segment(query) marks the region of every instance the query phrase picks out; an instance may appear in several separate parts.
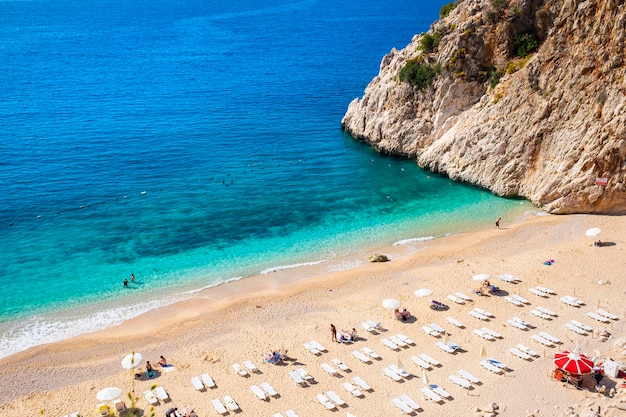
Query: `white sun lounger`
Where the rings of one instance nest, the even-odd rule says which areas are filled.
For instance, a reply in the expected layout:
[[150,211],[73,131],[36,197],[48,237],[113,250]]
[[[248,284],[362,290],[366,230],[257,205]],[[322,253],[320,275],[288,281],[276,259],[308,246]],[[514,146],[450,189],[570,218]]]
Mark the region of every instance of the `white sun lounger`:
[[556,344],[561,344],[562,342],[556,337],[549,334],[545,332],[539,332],[538,335]]
[[547,298],[549,295],[549,294],[542,291],[535,287],[531,287],[528,291],[533,294],[538,296],[541,297]]
[[349,369],[349,367],[338,358],[333,358],[331,361],[336,367],[343,371],[348,371]]
[[148,402],[149,404],[153,405],[158,403],[158,399],[151,390],[146,390],[148,391],[144,391],[144,396]]
[[438,366],[441,365],[440,362],[435,359],[424,353],[423,353],[419,355],[420,358],[434,366]]
[[395,335],[391,335],[393,336],[389,336],[389,340],[393,343],[400,347],[408,347],[407,343],[402,340]]
[[515,320],[511,319],[510,319],[506,321],[508,322],[507,323],[512,326],[521,330],[526,330],[528,329],[527,326]]
[[487,333],[480,329],[475,329],[474,328],[473,333],[486,340],[494,340],[494,337],[488,333]]
[[395,336],[404,342],[409,345],[411,345],[415,344],[415,342],[407,336],[401,333],[399,333]]
[[387,338],[384,338],[380,339],[381,343],[387,347],[392,350],[397,350],[399,349],[398,345],[397,345]]
[[480,365],[487,369],[488,370],[493,373],[500,374],[503,372],[501,368],[496,366],[493,364],[487,361],[484,361],[484,360],[480,362]]
[[401,399],[397,397],[391,400],[394,405],[406,414],[410,414],[413,413],[413,408],[412,408]]
[[446,316],[446,321],[454,326],[459,328],[463,328],[464,326],[461,322],[452,317],[448,316],[447,318]]
[[381,323],[375,321],[370,319],[371,320],[365,320],[367,321],[361,323],[361,325],[366,331],[370,332],[374,332],[380,329],[381,327]]
[[522,305],[524,304],[510,296],[506,296],[504,297],[505,301],[506,301],[516,306],[524,306]]
[[429,386],[431,390],[440,396],[444,398],[450,398],[451,396],[446,390],[441,387],[435,384],[434,384],[429,385]]
[[536,334],[537,335],[532,335],[531,338],[535,341],[549,347],[554,346],[554,345],[551,341],[540,336]]
[[448,353],[454,353],[459,346],[451,342],[445,343],[444,343],[440,341],[436,343],[436,346],[440,348],[442,350]]
[[510,348],[509,351],[512,354],[520,358],[525,360],[529,360],[532,359],[531,356],[524,352],[516,348]]
[[536,286],[534,287],[541,291],[547,294],[556,294],[556,292],[551,289],[540,286]]
[[583,329],[577,326],[570,322],[568,322],[564,324],[564,327],[580,335],[587,335],[587,332]]
[[399,397],[405,404],[406,404],[411,408],[416,411],[420,409],[420,406],[411,398],[408,395],[404,394]]
[[526,346],[522,344],[517,344],[516,347],[520,350],[532,356],[538,357],[539,355],[538,353]]
[[216,383],[214,381],[208,373],[205,373],[201,375],[202,382],[206,388],[214,388],[216,387]]
[[547,320],[551,320],[552,317],[549,315],[543,312],[536,309],[530,311],[530,313],[542,319]]
[[299,368],[295,370],[305,381],[311,381],[314,379],[313,377],[306,369],[302,368]]
[[235,363],[231,365],[231,366],[234,372],[238,374],[239,375],[244,377],[249,375],[247,371],[238,363]]
[[356,397],[360,397],[364,396],[363,392],[349,382],[343,382],[342,384],[343,388],[347,391],[352,395]]
[[480,313],[474,309],[469,311],[469,314],[474,317],[481,320],[485,320],[485,321],[489,320],[489,317],[485,315]]
[[514,321],[515,321],[528,327],[531,326],[531,323],[528,322],[521,318],[517,316],[515,316],[510,319]]
[[495,338],[502,338],[502,336],[500,334],[493,330],[486,327],[483,327],[479,329]]
[[581,305],[582,304],[578,300],[573,297],[569,296],[564,296],[558,299],[565,304],[574,307],[580,307]]
[[547,314],[551,316],[556,317],[558,316],[555,312],[544,307],[539,306],[535,308],[535,309],[543,313]]
[[487,358],[487,362],[488,362],[498,367],[503,370],[506,370],[508,367],[508,365],[496,359],[492,358]]
[[383,369],[382,367],[382,373],[390,378],[395,381],[398,382],[402,380],[402,377],[388,367],[384,367]]
[[465,294],[460,292],[455,292],[454,296],[455,295],[460,298],[466,301],[472,301],[472,298]]
[[453,294],[449,294],[448,296],[447,294],[447,298],[452,301],[458,304],[465,304],[465,300],[464,300]]
[[488,317],[495,317],[492,313],[488,311],[478,307],[475,307],[474,310],[475,311],[479,313]]
[[267,399],[267,395],[260,387],[256,385],[253,385],[249,387],[252,392],[258,399],[265,400]]
[[300,417],[292,410],[290,409],[285,411],[286,417]]
[[314,355],[321,355],[322,352],[318,349],[314,347],[314,346],[307,342],[302,344],[302,346],[310,353]]
[[194,388],[195,389],[199,391],[203,390],[204,388],[204,386],[202,382],[199,377],[195,376],[191,378],[191,381]]
[[372,389],[363,379],[357,376],[356,376],[352,378],[352,381],[356,383],[361,389],[368,391]]
[[440,333],[445,333],[446,331],[445,329],[440,326],[436,323],[430,323],[429,326],[436,331]]
[[223,400],[227,408],[232,411],[236,411],[240,409],[239,405],[236,402],[231,396],[226,395],[226,396],[223,397]]
[[332,410],[336,408],[336,405],[329,400],[324,394],[321,393],[316,395],[316,399],[328,410]]
[[466,371],[461,369],[461,370],[458,371],[459,375],[473,383],[476,384],[480,383],[480,381],[478,378]]
[[289,373],[290,376],[295,383],[302,386],[306,385],[306,382],[297,371],[294,370]]
[[308,343],[310,343],[310,345],[322,352],[326,352],[327,350],[326,348],[317,341],[316,340],[312,340]]
[[603,323],[610,323],[610,319],[606,317],[593,312],[588,312],[587,315],[588,317],[593,318],[593,319]]
[[408,372],[401,368],[399,368],[396,364],[392,364],[390,365],[389,366],[389,370],[390,369],[394,372],[400,376],[404,378],[408,378],[410,375]]
[[429,335],[434,337],[438,337],[441,336],[441,333],[435,330],[429,326],[427,325],[425,325],[421,327],[424,332],[425,333]]
[[471,387],[471,383],[467,380],[458,376],[454,375],[449,375],[449,379],[456,384],[464,388],[468,389]]
[[155,389],[156,396],[157,396],[160,401],[165,401],[169,399],[169,395],[165,389],[161,386],[157,386]]
[[569,322],[587,332],[592,332],[593,328],[580,322],[575,320],[572,320]]
[[220,399],[213,399],[211,402],[216,412],[223,415],[228,413],[228,411]]
[[360,349],[362,350],[361,351],[370,357],[374,359],[380,359],[381,357],[375,351],[368,347],[364,347]]
[[618,316],[615,315],[609,312],[602,309],[598,309],[597,312],[597,314],[613,320],[618,320]]
[[352,355],[360,361],[364,363],[369,363],[371,362],[370,358],[366,356],[361,352],[357,350],[356,350],[352,352]]
[[410,359],[416,364],[420,367],[424,369],[430,369],[431,367],[431,365],[418,356],[412,356]]
[[271,416],[274,417],[285,417],[279,412],[275,413]]
[[244,366],[246,367],[249,372],[258,373],[259,371],[259,370],[256,365],[249,360],[247,360],[243,362]]
[[267,394],[273,397],[277,397],[278,396],[278,392],[267,382],[264,382],[260,384],[260,386],[265,392]]
[[330,375],[335,376],[339,375],[338,374],[338,370],[327,363],[322,363],[320,367]]
[[422,387],[421,389],[420,387],[420,392],[424,395],[427,400],[435,402],[439,402],[442,401],[442,398],[432,390],[428,387]]
[[522,297],[519,295],[514,294],[514,295],[510,296],[514,299],[524,304],[530,304],[530,303],[526,298]]
[[326,396],[335,404],[339,406],[344,405],[345,403],[343,399],[341,399],[341,397],[333,391],[331,390],[330,390],[326,392]]
[[501,274],[503,275],[499,275],[498,278],[508,283],[512,283],[521,282],[521,280],[517,277],[514,276],[510,274]]

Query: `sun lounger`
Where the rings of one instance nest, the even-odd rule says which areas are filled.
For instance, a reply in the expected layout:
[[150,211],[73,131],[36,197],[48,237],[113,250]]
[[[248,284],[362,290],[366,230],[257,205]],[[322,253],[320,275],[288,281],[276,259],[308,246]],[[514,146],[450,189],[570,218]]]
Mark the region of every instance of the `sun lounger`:
[[530,304],[530,303],[527,299],[515,294],[511,296],[514,299],[524,304]]
[[383,369],[382,367],[382,373],[390,378],[395,381],[398,382],[402,380],[402,377],[388,367],[384,367]]
[[467,380],[458,376],[454,375],[449,375],[449,379],[456,384],[464,388],[468,389],[471,387],[471,383]]
[[508,369],[508,365],[500,361],[493,358],[488,358],[487,361],[488,362],[495,366],[499,367],[500,369],[504,370]]
[[260,387],[256,385],[253,385],[249,387],[253,394],[259,399],[263,400],[267,400],[267,395]]
[[508,283],[514,283],[521,282],[521,280],[519,278],[514,276],[510,274],[501,274],[503,275],[499,275],[498,278]]
[[111,412],[111,411],[108,405],[104,403],[101,403],[96,406],[99,416],[103,417],[110,416]]
[[371,326],[366,322],[362,322],[361,325],[362,328],[368,332],[376,332],[377,329]]
[[555,312],[544,307],[539,306],[535,308],[535,309],[543,313],[547,314],[551,316],[556,317],[558,316]]
[[547,294],[556,294],[556,292],[548,288],[547,288],[540,286],[536,286],[534,287],[541,291]]
[[545,320],[551,320],[552,318],[551,316],[539,310],[535,309],[530,311],[530,313],[536,316]]
[[479,329],[495,338],[502,338],[502,336],[500,334],[493,330],[486,327],[483,327]]
[[239,405],[238,405],[232,397],[227,395],[223,397],[223,400],[227,408],[232,411],[236,411],[240,409]]
[[550,295],[549,294],[542,291],[535,287],[531,287],[530,289],[529,287],[529,292],[530,292],[535,295],[546,298]]
[[506,301],[516,306],[524,306],[522,305],[524,304],[510,296],[506,296],[504,297],[505,301]]
[[502,369],[498,367],[487,361],[484,361],[484,360],[480,362],[481,367],[482,366],[491,372],[498,374],[500,374],[502,373]]
[[410,359],[416,364],[420,367],[424,369],[430,369],[431,367],[431,365],[418,356],[412,356]]
[[448,342],[447,344],[440,341],[436,343],[436,346],[447,353],[454,353],[456,350],[456,348]]
[[437,385],[433,384],[429,385],[429,388],[438,395],[444,398],[451,398],[451,395],[441,387]]
[[362,346],[361,351],[370,357],[374,359],[380,359],[381,357],[375,351],[368,347],[363,347]]
[[587,332],[583,329],[577,326],[570,322],[568,322],[564,324],[564,327],[580,335],[587,335]]
[[223,415],[228,413],[228,411],[220,399],[213,399],[211,402],[216,412]]
[[156,396],[157,396],[160,401],[165,401],[169,399],[169,395],[165,389],[161,386],[157,386],[155,389]]
[[320,367],[330,375],[335,376],[339,375],[338,374],[338,370],[333,367],[327,363],[322,363]]
[[149,404],[154,405],[158,403],[158,399],[151,390],[146,390],[148,391],[144,391],[144,396],[148,402]]
[[492,341],[493,339],[494,341],[494,337],[488,333],[487,333],[480,329],[475,329],[474,328],[473,333],[486,340]]
[[523,324],[515,320],[511,319],[507,320],[507,323],[512,326],[521,330],[525,330],[529,329]]
[[531,326],[531,323],[528,322],[517,316],[515,316],[510,319],[512,320],[524,325],[524,326],[529,327]]
[[259,371],[259,370],[256,365],[249,360],[247,360],[243,362],[244,366],[246,367],[248,371],[254,373],[258,373]]
[[469,314],[474,317],[478,319],[488,321],[489,319],[489,317],[473,309],[469,311]]
[[427,400],[435,402],[439,402],[443,399],[436,393],[428,387],[422,387],[421,389],[420,387],[420,392],[424,395]]
[[303,368],[299,368],[294,371],[296,372],[306,381],[311,381],[314,379],[312,375],[308,373],[309,372],[305,369]]
[[330,361],[338,368],[343,371],[348,371],[349,369],[349,367],[339,359],[338,358],[334,358]]
[[199,391],[203,390],[204,388],[204,386],[199,377],[195,376],[191,378],[191,381],[194,388],[195,389]]
[[370,319],[371,320],[365,320],[367,321],[361,323],[361,325],[366,331],[370,332],[374,332],[380,329],[381,327],[381,323],[375,321]]
[[446,304],[439,302],[435,300],[431,300],[431,309],[438,310],[443,310],[448,309],[448,306]]
[[400,347],[408,347],[407,343],[405,342],[401,339],[394,335],[390,336],[389,335],[389,340],[393,343]]
[[603,323],[610,323],[610,319],[606,317],[593,312],[589,312],[588,311],[587,316],[596,320]]
[[126,405],[125,405],[124,401],[123,401],[119,399],[113,401],[113,407],[118,414],[125,412],[127,409]]
[[202,382],[206,388],[215,388],[216,386],[215,382],[214,381],[210,376],[208,373],[206,373],[201,375]]
[[436,331],[440,333],[445,333],[446,331],[445,329],[440,326],[436,323],[430,323],[429,326]]
[[290,410],[286,410],[285,413],[286,417],[299,417],[293,410],[289,409]]
[[341,406],[345,404],[344,400],[337,394],[334,391],[330,390],[326,392],[327,399],[328,398],[335,404],[339,406]]
[[334,410],[337,406],[327,398],[324,394],[321,393],[316,395],[316,399],[328,410]]
[[412,345],[416,343],[411,339],[403,334],[399,333],[395,336],[404,342],[408,345]]
[[423,353],[419,355],[420,358],[434,366],[440,366],[441,364],[440,362],[435,359],[424,353]]
[[480,383],[480,380],[476,377],[468,372],[464,370],[459,370],[458,373],[464,378],[468,380],[474,384],[476,384]]
[[271,416],[274,417],[285,417],[279,412],[275,413]]
[[618,320],[618,316],[615,315],[602,309],[598,309],[596,312],[600,315],[613,320]]
[[249,375],[247,371],[238,363],[235,363],[231,365],[231,366],[234,372],[241,376],[245,377]]
[[581,305],[581,303],[576,299],[572,297],[568,296],[565,296],[558,299],[565,304],[574,307],[580,307]]
[[453,294],[449,294],[448,296],[447,294],[447,298],[452,301],[458,304],[464,304],[465,302],[466,301],[462,299]]
[[592,332],[593,328],[580,322],[575,320],[572,320],[569,322],[587,332]]
[[81,414],[79,412],[75,412],[70,414],[69,414],[63,417],[81,417]]
[[312,340],[308,343],[310,343],[310,345],[322,352],[326,352],[327,350],[325,347],[315,340]]
[[539,336],[551,341],[552,342],[556,344],[561,344],[562,342],[556,337],[549,334],[545,332],[541,332],[537,334],[539,335]]
[[278,392],[267,382],[264,382],[260,384],[260,387],[264,390],[266,394],[273,397],[277,397],[278,396]]
[[363,379],[357,376],[356,376],[352,378],[352,381],[357,384],[360,388],[364,390],[369,391],[372,389]]
[[459,328],[463,328],[464,326],[461,322],[452,317],[448,316],[447,318],[446,316],[446,321],[454,326]]
[[309,353],[310,353],[314,355],[321,355],[322,352],[318,349],[314,347],[314,346],[307,342],[302,345]]
[[411,408],[416,411],[420,409],[421,408],[418,403],[417,403],[411,398],[408,395],[404,394],[399,397],[406,405],[407,405]]
[[342,384],[343,388],[347,391],[352,395],[357,397],[361,397],[364,396],[363,392],[349,382],[343,382]]
[[425,325],[421,327],[424,332],[425,333],[429,335],[434,337],[438,337],[441,336],[441,333],[435,330],[429,326],[427,325]]
[[512,354],[522,359],[528,360],[532,359],[530,355],[516,348],[510,348],[509,351]]
[[488,311],[478,307],[475,307],[474,310],[475,311],[488,317],[495,317],[492,313]]
[[352,352],[352,355],[360,361],[364,363],[369,363],[371,362],[370,358],[366,356],[361,352],[357,350],[356,350]]
[[401,399],[397,397],[396,397],[391,400],[394,405],[406,414],[410,414],[413,413],[413,408],[412,408]]
[[549,347],[554,346],[554,344],[549,340],[542,337],[538,335],[532,335],[531,338],[537,342]]
[[408,378],[410,375],[408,372],[403,369],[398,367],[396,364],[391,364],[393,365],[389,365],[389,369],[390,369],[394,372],[400,376],[404,378]]
[[380,340],[382,344],[383,344],[387,347],[392,350],[397,350],[399,349],[398,345],[397,345],[387,338],[384,338]]
[[289,373],[290,376],[295,383],[302,386],[306,385],[306,381],[302,378],[298,372],[294,370]]

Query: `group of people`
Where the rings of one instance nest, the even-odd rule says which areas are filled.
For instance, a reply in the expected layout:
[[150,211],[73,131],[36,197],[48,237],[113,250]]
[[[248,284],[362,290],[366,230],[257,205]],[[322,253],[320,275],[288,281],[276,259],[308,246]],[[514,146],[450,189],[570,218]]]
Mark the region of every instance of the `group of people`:
[[343,330],[338,333],[333,323],[330,326],[331,335],[331,339],[333,342],[344,343],[349,343],[357,341],[357,333],[355,327],[350,330]]
[[275,364],[281,362],[284,358],[284,356],[278,351],[272,351],[268,353],[263,355],[262,354],[264,361],[271,364]]
[[[147,379],[151,379],[156,377],[157,375],[156,371],[154,370],[153,365],[149,362],[151,361],[146,361],[146,369],[145,374]],[[162,356],[161,354],[160,359],[157,363],[157,366],[165,367],[170,366],[167,361],[163,355]]]
[[198,417],[196,412],[190,407],[185,407],[181,410],[182,412],[178,411],[178,408],[174,407],[168,409],[165,414],[166,417],[177,417],[181,416],[184,417]]
[[[126,277],[123,282],[123,286],[124,288],[128,288],[129,281]],[[136,278],[134,274],[135,273],[131,273],[131,282],[135,284]]]
[[409,311],[406,308],[401,311],[399,309],[395,309],[394,312],[394,316],[399,320],[406,321],[409,317],[410,319],[411,315]]

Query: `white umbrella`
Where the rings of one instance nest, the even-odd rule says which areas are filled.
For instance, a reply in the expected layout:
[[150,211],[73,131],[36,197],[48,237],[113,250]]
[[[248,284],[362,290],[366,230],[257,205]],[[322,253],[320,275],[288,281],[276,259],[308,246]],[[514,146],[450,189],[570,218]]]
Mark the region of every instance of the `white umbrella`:
[[393,299],[384,299],[382,302],[382,306],[385,308],[389,309],[393,309],[400,308],[401,304],[399,300]]
[[473,276],[473,280],[478,281],[484,281],[489,279],[490,275],[485,273],[481,273]]
[[586,230],[586,236],[590,237],[594,237],[598,236],[601,232],[601,229],[596,227],[597,228],[591,228]]
[[423,370],[422,375],[422,379],[424,384],[427,385],[429,384],[428,378],[426,373],[425,370]]
[[414,293],[416,296],[421,298],[432,295],[433,293],[434,292],[430,289],[426,288],[421,288],[417,290]]
[[122,393],[122,389],[115,387],[108,387],[99,391],[96,395],[97,399],[100,401],[111,401],[116,399],[120,397]]
[[134,352],[130,354],[126,356],[125,356],[121,362],[121,364],[124,369],[128,369],[128,370],[136,368],[140,364],[142,360],[142,356],[139,352]]

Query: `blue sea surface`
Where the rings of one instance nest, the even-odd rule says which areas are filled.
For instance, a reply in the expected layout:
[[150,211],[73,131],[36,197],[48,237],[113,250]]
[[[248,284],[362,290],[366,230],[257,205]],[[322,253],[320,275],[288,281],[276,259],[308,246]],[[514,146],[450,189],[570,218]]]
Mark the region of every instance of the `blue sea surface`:
[[[412,0],[305,1],[125,0],[1,0],[0,9],[0,255],[0,358],[36,345],[104,328],[222,282],[299,265],[328,262],[345,255],[401,240],[461,232],[491,224],[494,218],[531,209],[528,203],[494,197],[491,193],[420,170],[414,162],[380,155],[341,132],[340,121],[349,104],[377,74],[382,57],[393,48],[404,48],[415,34],[428,30],[445,1]],[[121,282],[133,272],[138,280],[124,289]]]

